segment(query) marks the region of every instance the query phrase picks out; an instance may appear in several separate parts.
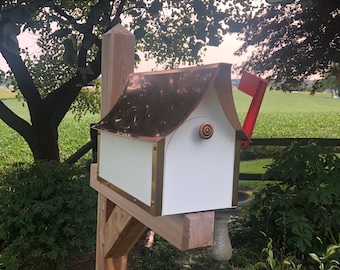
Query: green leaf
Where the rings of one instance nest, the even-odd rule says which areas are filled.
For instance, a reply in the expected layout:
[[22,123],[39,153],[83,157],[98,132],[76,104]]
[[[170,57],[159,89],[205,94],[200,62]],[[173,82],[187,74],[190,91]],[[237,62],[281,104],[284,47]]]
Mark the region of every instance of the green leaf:
[[138,1],[136,4],[136,8],[140,8],[138,9],[142,8],[146,8],[146,3],[145,5],[144,1]]
[[187,36],[194,36],[195,34],[195,32],[193,28],[191,27],[184,27],[182,30],[183,33]]
[[148,9],[147,11],[151,14],[153,15],[157,15],[159,12],[160,11],[161,11],[163,6],[162,2],[161,2],[157,0],[156,0],[154,1],[153,1],[151,5]]
[[254,269],[268,269],[265,263],[263,262],[258,262],[254,265]]
[[135,62],[139,63],[141,60],[140,56],[136,53],[135,52],[134,58]]
[[136,40],[142,39],[145,35],[146,33],[146,31],[144,27],[141,27],[137,28],[134,32],[134,33]]
[[198,17],[204,17],[207,12],[207,10],[206,6],[202,1],[196,0],[192,2],[194,3],[193,4],[194,10]]
[[244,26],[243,24],[235,21],[229,20],[228,23],[229,28],[230,32],[234,32],[238,33],[241,32]]
[[67,28],[63,28],[59,29],[52,33],[54,34],[51,35],[58,37],[65,37],[69,35],[70,33],[71,35],[71,29]]
[[310,257],[315,261],[319,263],[321,263],[321,261],[318,256],[314,253],[309,253]]
[[199,23],[195,25],[196,38],[199,39],[203,40],[201,41],[206,41],[206,33],[207,35],[206,29],[206,25],[203,23]]
[[215,46],[217,47],[220,43],[220,41],[218,37],[214,36],[209,36],[209,46]]

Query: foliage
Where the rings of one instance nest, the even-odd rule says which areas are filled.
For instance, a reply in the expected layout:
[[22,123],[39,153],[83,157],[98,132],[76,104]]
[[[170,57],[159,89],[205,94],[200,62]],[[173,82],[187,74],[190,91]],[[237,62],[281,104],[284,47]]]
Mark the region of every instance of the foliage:
[[283,147],[279,146],[254,146],[250,145],[247,149],[242,149],[240,156],[240,160],[243,161],[247,161],[257,159],[262,159],[271,158],[280,154],[282,150]]
[[[325,253],[319,256],[315,253],[311,253],[309,254],[312,259],[319,264],[319,269],[322,270],[327,270],[325,269],[331,270],[336,269],[340,269],[340,252],[339,254],[340,248],[340,244],[332,244],[327,247],[327,248]],[[340,240],[340,233],[339,235],[339,242]]]
[[[335,236],[340,230],[340,185],[338,179],[340,168],[340,160],[336,155],[329,153],[312,142],[308,146],[300,147],[295,144],[286,148],[279,157],[273,158],[273,163],[269,166],[263,178],[268,179],[282,181],[277,184],[270,185],[263,189],[255,195],[254,201],[249,211],[249,222],[254,226],[263,231],[286,249],[294,252],[298,255],[313,251],[317,252],[325,248],[330,244],[336,244]],[[323,238],[323,242],[318,241]]]
[[273,242],[271,238],[270,237],[266,247],[262,249],[262,252],[266,254],[267,258],[266,257],[266,262],[258,262],[254,265],[254,269],[259,269],[278,270],[282,270],[286,269],[295,270],[299,270],[302,268],[302,264],[298,264],[294,262],[293,258],[285,258],[282,262],[278,261],[276,257],[275,256],[272,243]]
[[33,164],[17,164],[8,169],[0,181],[0,269],[63,269],[67,263],[78,255],[86,255],[87,251],[94,246],[96,231],[96,194],[88,185],[88,176],[84,172],[84,168],[73,167],[52,162],[45,162],[41,161]]
[[99,80],[95,80],[93,86],[85,87],[79,92],[79,94],[75,100],[72,104],[70,108],[70,110],[74,115],[76,120],[80,120],[80,118],[84,116],[87,113],[91,113],[89,114],[96,115],[100,110],[100,101],[101,97],[100,86],[100,82]]
[[[266,254],[266,258],[265,262],[261,261],[254,264],[252,269],[265,269],[278,270],[291,269],[291,270],[310,269],[307,267],[303,268],[303,264],[294,262],[295,258],[290,257],[282,259],[278,257],[278,251],[274,250],[273,245],[273,241],[270,237],[266,247],[262,249],[262,252]],[[329,270],[340,269],[339,254],[340,256],[339,252],[340,244],[330,244],[326,249],[325,253],[319,256],[313,252],[309,254],[312,259],[319,265],[319,270]],[[314,270],[315,266],[312,266]],[[263,233],[264,237],[266,235]]]
[[295,1],[274,1],[277,2],[283,2],[275,5],[271,5],[262,12],[257,13],[250,19],[242,21],[244,25],[242,32],[242,38],[244,42],[240,49],[235,53],[239,55],[246,52],[248,48],[255,47],[250,57],[243,65],[243,69],[251,69],[256,72],[267,73],[272,80],[289,85],[291,90],[310,75],[330,73],[340,79],[340,74],[339,65],[340,59],[340,55],[338,50],[340,41],[338,27],[340,20],[340,4],[338,0],[319,1],[307,0],[297,0]]
[[154,58],[158,64],[166,63],[166,68],[175,68],[182,64],[187,64],[191,65],[201,62],[201,57],[207,45],[212,46],[217,46],[223,41],[223,36],[228,32],[234,32],[237,27],[236,19],[250,13],[253,7],[258,5],[252,1],[221,0],[215,1],[206,0],[182,1],[145,1],[137,2],[133,1],[127,6],[132,8],[129,15],[136,19],[130,25],[134,32],[137,42],[137,49],[143,52],[146,58]]
[[[316,92],[327,91],[332,95],[332,97],[336,96],[339,97],[340,95],[340,78],[335,75],[331,73],[326,73],[328,74],[323,74],[322,79],[323,80],[318,80],[313,83],[310,88],[311,95],[315,94]],[[340,64],[336,66],[340,66]]]

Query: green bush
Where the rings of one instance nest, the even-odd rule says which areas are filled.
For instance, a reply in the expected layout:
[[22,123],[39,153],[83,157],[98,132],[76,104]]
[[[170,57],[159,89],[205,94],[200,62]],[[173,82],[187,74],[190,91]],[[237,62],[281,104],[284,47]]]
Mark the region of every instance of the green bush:
[[331,270],[340,269],[340,260],[339,256],[340,246],[340,236],[339,238],[339,244],[331,244],[331,245],[327,247],[326,251],[320,255],[314,254],[316,253],[311,253],[309,254],[312,259],[318,264],[320,270],[327,270],[325,269]]
[[51,162],[37,162],[33,164],[24,164],[14,165],[0,181],[0,269],[64,269],[68,262],[73,258],[84,254],[95,245],[96,227],[96,194],[89,186],[87,169]]
[[335,155],[327,152],[327,150],[319,147],[315,143],[311,143],[307,146],[301,147],[295,144],[286,148],[279,157],[273,159],[273,163],[269,165],[264,177],[266,179],[277,180],[281,182],[275,184],[269,185],[256,194],[252,205],[250,209],[248,218],[251,225],[259,230],[264,231],[274,242],[278,243],[285,252],[293,252],[298,255],[308,254],[308,252],[319,252],[326,249],[328,245],[337,243],[336,238],[340,229],[340,159]]
[[[292,257],[285,257],[285,254],[281,254],[281,256],[277,256],[277,253],[281,253],[273,248],[272,239],[268,238],[267,246],[261,250],[267,256],[263,260],[258,262],[253,265],[250,265],[250,269],[283,270],[287,269],[291,270],[310,269],[317,269],[315,264],[310,267],[308,266],[304,266],[300,263],[295,262],[296,258]],[[320,256],[314,253],[310,253],[309,256],[317,265],[319,270],[331,270],[340,269],[339,252],[340,248],[340,244],[330,244],[327,248]],[[263,234],[265,237],[267,235]]]
[[280,146],[254,146],[250,145],[250,147],[242,150],[240,156],[240,160],[243,161],[258,159],[268,158],[272,158],[279,155],[282,151],[284,147]]

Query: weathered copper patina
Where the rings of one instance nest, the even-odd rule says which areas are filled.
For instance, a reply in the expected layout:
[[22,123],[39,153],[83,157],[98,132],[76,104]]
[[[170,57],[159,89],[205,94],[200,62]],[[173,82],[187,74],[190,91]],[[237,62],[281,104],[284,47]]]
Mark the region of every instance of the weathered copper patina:
[[208,90],[214,86],[223,109],[227,117],[237,132],[240,132],[243,139],[246,139],[236,113],[231,88],[231,81],[230,77],[231,69],[231,64],[218,63],[220,64],[215,64],[172,70],[138,73],[134,73],[129,75],[123,94],[109,113],[96,125],[93,128],[107,131],[124,136],[135,137],[144,140],[153,141],[157,141],[165,137],[173,131],[184,122],[187,117],[191,114],[201,101]]

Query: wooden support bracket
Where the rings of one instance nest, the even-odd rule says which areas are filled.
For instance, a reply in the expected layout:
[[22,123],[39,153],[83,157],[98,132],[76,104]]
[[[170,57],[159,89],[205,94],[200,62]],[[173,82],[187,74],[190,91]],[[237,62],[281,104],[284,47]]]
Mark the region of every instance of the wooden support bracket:
[[127,254],[144,231],[145,231],[146,227],[141,223],[122,209],[120,207],[116,206],[113,211],[106,223],[104,232],[105,236],[104,253],[106,258],[111,257],[116,257],[123,256]]
[[[97,251],[96,269],[100,270],[117,269],[121,270],[126,269],[127,263],[126,265],[128,254],[129,252],[146,228],[145,226],[122,209],[115,205],[113,209],[110,209],[110,204],[106,197],[101,194],[98,194],[98,208],[97,241]],[[108,218],[107,215],[111,211]]]

